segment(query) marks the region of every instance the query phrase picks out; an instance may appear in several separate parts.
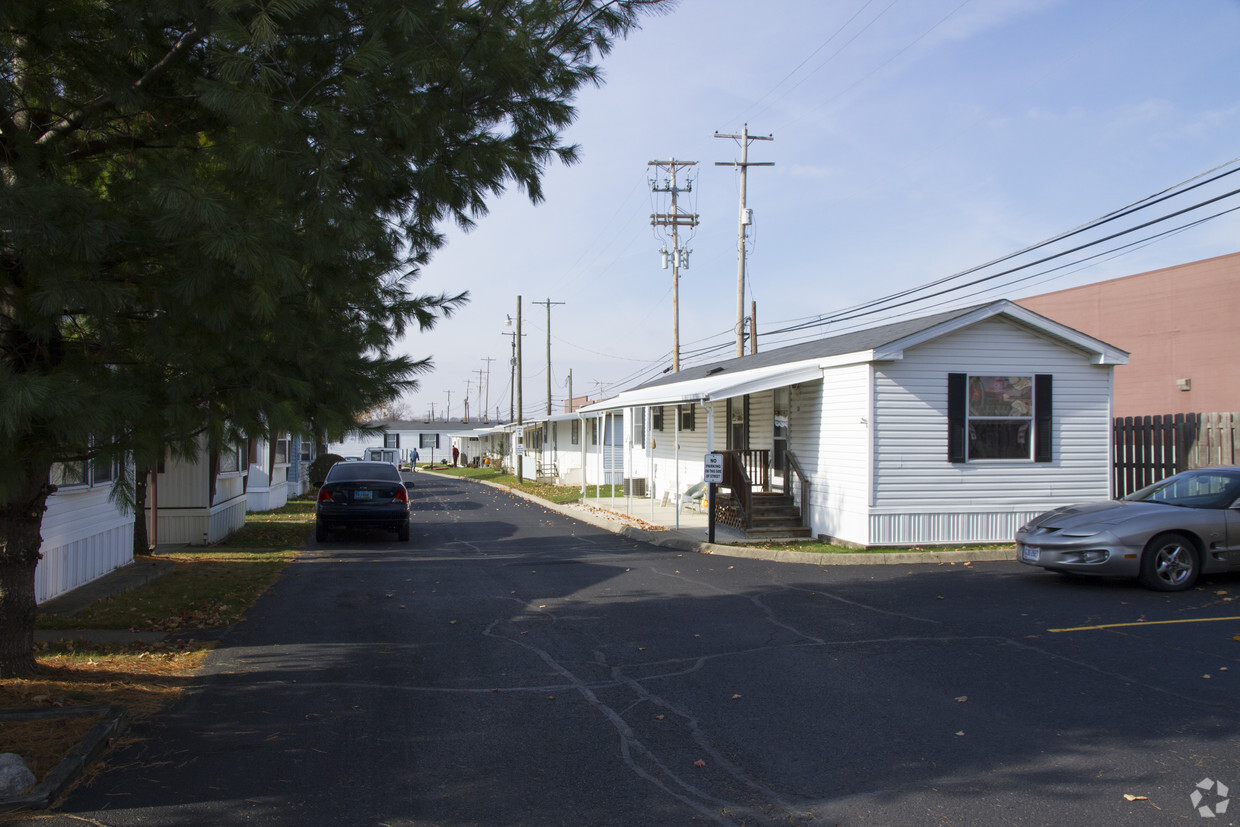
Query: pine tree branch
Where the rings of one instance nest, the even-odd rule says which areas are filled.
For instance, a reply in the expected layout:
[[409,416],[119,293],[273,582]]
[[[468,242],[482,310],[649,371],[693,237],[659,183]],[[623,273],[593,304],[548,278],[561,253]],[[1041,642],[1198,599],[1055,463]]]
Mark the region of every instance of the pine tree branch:
[[[204,40],[208,32],[208,27],[200,21],[193,24],[187,32],[181,36],[168,52],[131,85],[130,91],[134,93],[142,92],[175,64],[185,58],[195,46]],[[91,116],[114,105],[117,97],[113,92],[98,96],[77,110],[62,117],[57,123],[52,125],[35,141],[36,145],[46,146],[80,129]]]

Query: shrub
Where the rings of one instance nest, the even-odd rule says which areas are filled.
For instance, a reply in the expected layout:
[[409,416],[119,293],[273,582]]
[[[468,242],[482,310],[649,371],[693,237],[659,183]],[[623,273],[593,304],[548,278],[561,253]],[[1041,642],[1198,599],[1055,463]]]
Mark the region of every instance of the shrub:
[[334,454],[328,453],[316,457],[309,466],[309,476],[312,487],[317,487],[321,485],[328,471],[335,463],[344,461],[344,457]]

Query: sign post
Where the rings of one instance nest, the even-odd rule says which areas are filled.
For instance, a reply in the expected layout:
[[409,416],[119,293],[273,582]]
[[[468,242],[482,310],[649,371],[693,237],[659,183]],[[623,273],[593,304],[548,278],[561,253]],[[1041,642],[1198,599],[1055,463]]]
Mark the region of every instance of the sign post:
[[720,453],[709,453],[704,456],[704,480],[708,485],[707,509],[708,513],[708,542],[713,544],[715,540],[715,504],[716,488],[718,484],[723,482],[723,467],[724,455]]

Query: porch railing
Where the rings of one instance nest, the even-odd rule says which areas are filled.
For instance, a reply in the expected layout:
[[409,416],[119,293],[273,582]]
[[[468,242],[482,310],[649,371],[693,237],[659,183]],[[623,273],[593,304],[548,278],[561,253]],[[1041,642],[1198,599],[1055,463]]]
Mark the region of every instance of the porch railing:
[[795,454],[789,450],[784,450],[783,494],[792,494],[792,477],[796,475],[800,489],[800,504],[801,522],[803,526],[810,526],[810,479],[803,469]]
[[722,485],[730,489],[740,511],[741,527],[748,529],[752,526],[752,498],[753,482],[746,468],[744,454],[756,452],[738,451],[724,451],[724,469]]
[[771,451],[767,449],[733,450],[718,452],[731,456],[735,456],[751,482],[752,486],[762,491],[771,491]]

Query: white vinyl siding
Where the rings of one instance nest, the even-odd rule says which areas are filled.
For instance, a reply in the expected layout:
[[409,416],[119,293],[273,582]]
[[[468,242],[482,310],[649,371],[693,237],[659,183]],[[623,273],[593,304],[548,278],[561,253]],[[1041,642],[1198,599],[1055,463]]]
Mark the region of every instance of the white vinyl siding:
[[859,542],[864,537],[869,499],[869,365],[859,364],[824,370],[822,382],[802,383],[791,390],[790,447],[812,479],[809,516],[813,534]]
[[[1086,500],[1108,498],[1110,489],[1110,452],[1111,368],[1091,364],[1087,356],[1007,320],[990,319],[948,336],[908,350],[902,360],[874,366],[874,516],[869,544],[978,541],[1005,542],[1025,519],[1051,507]],[[1052,462],[1036,463],[1029,459],[950,463],[947,458],[947,374],[952,371],[980,375],[1053,375]]]
[[109,500],[110,485],[56,492],[49,497],[41,528],[42,543],[40,551],[43,556],[35,570],[35,602],[42,603],[88,583],[120,567],[132,563],[134,515]]

